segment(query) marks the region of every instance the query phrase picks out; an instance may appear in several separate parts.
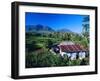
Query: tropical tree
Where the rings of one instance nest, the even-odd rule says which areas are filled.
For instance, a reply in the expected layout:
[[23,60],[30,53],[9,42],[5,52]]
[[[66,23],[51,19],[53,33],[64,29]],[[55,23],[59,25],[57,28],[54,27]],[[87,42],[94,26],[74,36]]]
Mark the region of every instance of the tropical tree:
[[89,36],[89,27],[90,29],[89,22],[89,16],[87,16],[83,18],[83,22],[82,26],[83,24],[83,28],[82,32],[83,36],[88,38]]
[[83,39],[81,42],[84,46],[85,47],[87,48],[89,45],[89,31],[90,27],[89,22],[90,21],[89,16],[85,16],[83,19],[83,25],[82,23],[83,27],[82,31]]

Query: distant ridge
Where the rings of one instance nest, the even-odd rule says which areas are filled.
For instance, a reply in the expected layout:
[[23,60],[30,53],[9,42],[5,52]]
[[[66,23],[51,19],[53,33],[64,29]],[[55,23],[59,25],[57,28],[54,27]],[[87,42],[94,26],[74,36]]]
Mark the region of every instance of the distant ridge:
[[49,32],[54,32],[54,31],[51,27],[47,26],[44,26],[39,24],[37,25],[28,25],[26,26],[26,30],[27,32],[31,32],[34,31],[32,32],[36,31],[37,32],[42,32],[42,31],[46,32],[44,31]]
[[26,32],[31,32],[44,33],[57,32],[58,32],[65,33],[63,32],[69,33],[73,33],[71,30],[67,29],[65,29],[55,30],[48,26],[44,26],[44,25],[39,24],[37,25],[27,25],[26,28]]
[[58,32],[62,32],[73,33],[71,30],[67,29],[61,29],[59,30],[58,31]]

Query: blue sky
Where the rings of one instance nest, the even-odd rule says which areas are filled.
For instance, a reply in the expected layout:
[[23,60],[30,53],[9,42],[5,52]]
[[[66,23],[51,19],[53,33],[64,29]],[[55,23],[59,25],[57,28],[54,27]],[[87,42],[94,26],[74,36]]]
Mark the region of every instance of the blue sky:
[[77,33],[81,33],[82,31],[82,25],[83,21],[82,23],[84,17],[87,15],[81,15],[67,14],[58,14],[44,13],[40,13],[26,12],[25,15],[25,25],[35,25],[40,24],[46,26],[48,26],[55,30],[64,29],[68,29],[72,31]]

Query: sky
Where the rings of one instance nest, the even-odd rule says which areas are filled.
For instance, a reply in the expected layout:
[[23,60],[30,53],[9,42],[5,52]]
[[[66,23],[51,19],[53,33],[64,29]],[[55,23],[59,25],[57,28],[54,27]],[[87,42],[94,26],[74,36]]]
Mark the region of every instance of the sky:
[[83,22],[82,22],[84,17],[86,17],[86,15],[82,15],[68,14],[60,14],[46,13],[38,13],[30,12],[26,12],[25,15],[25,25],[35,25],[40,24],[46,26],[48,26],[55,30],[66,29],[68,29],[72,31],[72,32],[81,33],[82,31],[83,25],[82,27]]

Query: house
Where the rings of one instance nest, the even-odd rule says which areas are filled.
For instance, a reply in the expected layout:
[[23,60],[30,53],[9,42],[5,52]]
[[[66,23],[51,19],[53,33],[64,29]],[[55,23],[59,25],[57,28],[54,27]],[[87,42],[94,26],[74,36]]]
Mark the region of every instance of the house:
[[70,58],[72,60],[79,59],[77,58],[81,59],[85,58],[88,51],[87,49],[86,49],[81,45],[76,44],[72,42],[61,42],[61,43],[53,47],[52,50],[53,52],[58,53],[63,57],[65,55],[67,55],[69,59]]

